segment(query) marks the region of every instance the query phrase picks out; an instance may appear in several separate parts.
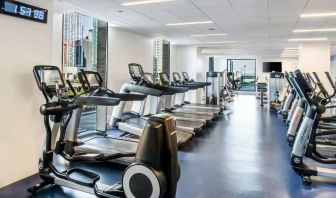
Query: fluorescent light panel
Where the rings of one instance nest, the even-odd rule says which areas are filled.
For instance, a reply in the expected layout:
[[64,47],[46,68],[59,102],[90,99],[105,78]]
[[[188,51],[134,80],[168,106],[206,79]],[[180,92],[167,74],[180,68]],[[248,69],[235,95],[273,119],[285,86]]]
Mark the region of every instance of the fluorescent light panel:
[[218,41],[216,42],[206,42],[204,43],[211,44],[227,44],[236,43],[236,41]]
[[322,28],[320,29],[299,29],[293,30],[293,33],[304,33],[308,32],[306,33],[313,32],[332,32],[336,31],[336,28]]
[[298,57],[299,53],[299,49],[298,48],[294,48],[286,47],[288,48],[284,48],[283,53],[282,51],[281,57]]
[[165,24],[168,26],[175,26],[190,25],[205,24],[211,24],[214,22],[212,21],[199,21],[195,22],[187,22],[177,23],[173,23]]
[[284,50],[299,50],[299,48],[294,48],[286,47],[288,48],[284,48]]
[[323,17],[336,16],[336,13],[313,13],[309,14],[302,14],[300,15],[302,19],[303,18],[308,18],[319,17]]
[[146,0],[142,1],[136,1],[132,2],[122,3],[123,6],[127,6],[140,5],[146,4],[159,3],[165,2],[176,1],[174,0]]
[[298,57],[298,55],[292,55],[282,54],[281,57],[285,57],[290,58]]
[[294,51],[298,51],[300,49],[298,48],[293,48],[287,47],[289,48],[285,48],[284,51],[288,51],[289,52]]
[[282,54],[291,55],[298,55],[298,52],[294,53],[283,52]]
[[320,38],[298,38],[288,39],[289,42],[305,41],[325,41],[329,39],[327,38],[322,37]]
[[228,34],[223,33],[221,34],[205,34],[191,35],[191,37],[205,37],[220,36],[225,36]]

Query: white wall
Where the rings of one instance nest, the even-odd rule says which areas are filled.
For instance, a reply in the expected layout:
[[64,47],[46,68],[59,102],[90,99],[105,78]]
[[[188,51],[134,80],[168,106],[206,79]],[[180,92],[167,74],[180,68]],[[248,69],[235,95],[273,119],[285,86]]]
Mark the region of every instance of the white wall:
[[[153,39],[149,38],[136,34],[128,32],[118,29],[110,27],[109,29],[108,48],[108,88],[115,91],[119,91],[123,84],[129,82],[129,76],[128,63],[137,63],[142,65],[144,72],[153,72]],[[126,110],[131,106],[127,105]],[[111,109],[110,109],[108,115],[110,115]]]
[[[227,59],[256,59],[256,75],[260,81],[265,81],[265,77],[267,74],[262,72],[263,66],[263,62],[282,62],[282,70],[285,71],[291,71],[297,68],[298,62],[298,58],[267,58],[255,56],[245,56],[247,55],[241,56],[222,56],[219,55],[215,56],[215,71],[223,71],[227,66]],[[209,56],[202,54],[201,53],[200,58],[202,61],[202,66],[203,64],[206,72],[208,69],[209,60]]]
[[61,67],[62,65],[62,50],[63,44],[62,46],[63,34],[62,28],[63,20],[63,13],[55,10],[53,14],[53,28],[52,47],[52,65],[58,66]]
[[43,118],[39,112],[40,105],[44,102],[42,95],[38,89],[32,73],[33,66],[40,64],[51,64],[52,54],[51,49],[52,41],[52,25],[53,1],[37,0],[32,1],[26,0],[21,0],[49,10],[48,24],[44,24],[40,23],[4,15],[0,15],[0,23],[2,27],[0,41],[0,55],[1,65],[0,70],[2,78],[2,94],[0,98],[1,108],[0,121],[1,125],[0,152],[1,159],[0,178],[0,187],[1,187],[33,174],[37,172],[39,158],[43,141],[45,136],[45,132],[43,124]]
[[[203,54],[201,51],[201,49],[194,46],[179,46],[173,45],[171,48],[171,72],[175,71],[180,72],[186,71],[189,73],[190,77],[199,81],[205,81],[205,75],[209,68],[209,57],[213,55]],[[283,71],[291,71],[297,68],[298,62],[298,58],[266,58],[255,56],[247,56],[219,55],[215,55],[214,71],[222,71],[226,69],[227,65],[227,59],[256,59],[256,74],[261,81],[265,81],[265,77],[267,74],[262,72],[262,63],[270,61],[278,61],[282,62],[283,66]],[[196,92],[191,95],[191,102],[200,102],[201,96],[201,91]]]
[[[1,98],[2,110],[0,116],[0,122],[2,125],[2,132],[0,142],[0,154],[3,159],[0,171],[0,187],[4,186],[33,174],[37,173],[37,165],[45,135],[45,130],[43,124],[43,118],[39,112],[39,107],[44,101],[42,96],[36,85],[32,72],[33,66],[39,64],[50,64],[60,66],[62,65],[62,13],[70,10],[85,14],[94,17],[99,18],[97,14],[82,11],[82,9],[62,3],[53,4],[53,1],[37,0],[33,4],[49,10],[49,15],[48,24],[43,24],[12,17],[1,15],[0,22],[4,27],[9,27],[1,30],[0,44],[0,57],[3,66],[0,67],[0,71],[3,75],[2,82],[7,86],[3,86],[3,95]],[[109,28],[108,53],[108,87],[118,92],[122,84],[129,81],[127,65],[132,62],[142,64],[144,70],[152,72],[153,58],[153,40],[139,35],[114,28]],[[25,1],[31,4],[31,1],[27,0]],[[19,166],[12,166],[16,164]]]
[[301,44],[299,48],[299,68],[304,72],[317,72],[322,82],[329,92],[330,94],[333,91],[331,87],[329,82],[325,76],[324,72],[328,71],[329,73],[331,70],[331,63],[330,59],[331,55],[331,51],[330,44],[326,43],[304,43],[306,44]]
[[[188,72],[189,77],[198,81],[204,81],[205,77],[205,71],[203,65],[202,67],[201,59],[199,59],[198,55],[198,51],[197,47],[193,46],[172,46],[171,49],[171,73],[175,72],[179,72],[180,73],[185,71]],[[202,94],[201,90],[197,90],[199,91],[192,91],[190,99],[190,102],[195,103],[195,102],[200,103],[201,95]]]

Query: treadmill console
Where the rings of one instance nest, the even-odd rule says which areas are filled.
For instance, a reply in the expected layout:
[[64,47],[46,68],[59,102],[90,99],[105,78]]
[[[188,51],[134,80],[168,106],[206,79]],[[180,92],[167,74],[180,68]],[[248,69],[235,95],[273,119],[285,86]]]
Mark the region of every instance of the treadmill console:
[[145,78],[150,82],[154,84],[154,81],[152,73],[146,73],[148,72],[144,73]]
[[91,87],[96,87],[100,86],[100,84],[98,80],[96,75],[91,73],[87,74],[86,75],[87,79],[89,84],[90,84]]
[[161,84],[165,85],[169,85],[169,81],[170,83],[169,79],[168,74],[163,72],[161,73],[159,73],[159,77],[160,77]]
[[138,82],[144,77],[144,73],[142,69],[142,66],[138,64],[134,63],[132,63],[128,65],[129,69],[130,76],[134,81]]
[[179,73],[175,72],[173,72],[173,78],[175,83],[181,83],[181,77]]
[[185,81],[189,81],[190,80],[188,75],[187,72],[182,72],[182,76],[183,75]]
[[101,87],[103,87],[103,82],[102,78],[98,72],[90,71],[86,71],[82,70],[78,73],[78,77],[81,84],[85,91],[86,90],[91,89],[95,89]]

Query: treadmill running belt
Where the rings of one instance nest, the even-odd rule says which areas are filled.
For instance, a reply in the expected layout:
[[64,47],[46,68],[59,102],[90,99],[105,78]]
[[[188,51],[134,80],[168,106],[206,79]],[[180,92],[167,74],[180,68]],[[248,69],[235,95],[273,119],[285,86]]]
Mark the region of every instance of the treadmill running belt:
[[201,130],[204,125],[203,123],[199,122],[188,121],[180,120],[176,120],[176,124],[177,126],[186,127],[190,127],[195,129],[195,131],[197,131]]
[[177,138],[177,143],[179,147],[183,147],[185,146],[190,142],[193,137],[194,136],[190,133],[185,132],[177,130],[175,130]]
[[202,112],[207,113],[212,113],[216,115],[220,113],[220,111],[219,110],[205,109],[195,107],[194,109],[194,107],[190,107],[186,106],[187,107],[181,106],[183,107],[179,107],[177,108],[183,111],[195,112],[196,113],[200,112],[204,113]]
[[124,121],[127,123],[133,126],[143,129],[145,126],[147,122],[147,120],[145,119],[140,118],[136,117],[137,118],[129,118],[126,120]]
[[196,115],[188,113],[180,112],[173,112],[172,116],[181,117],[183,117],[191,119],[203,119],[209,121],[213,120],[214,117],[213,116],[203,115]]
[[109,153],[113,152],[126,153],[134,152],[135,154],[137,147],[138,143],[136,141],[134,142],[130,141],[120,140],[114,138],[102,137],[97,137],[90,139],[91,140],[84,141],[84,145],[88,146],[92,146],[96,148],[100,151],[104,151],[104,153]]

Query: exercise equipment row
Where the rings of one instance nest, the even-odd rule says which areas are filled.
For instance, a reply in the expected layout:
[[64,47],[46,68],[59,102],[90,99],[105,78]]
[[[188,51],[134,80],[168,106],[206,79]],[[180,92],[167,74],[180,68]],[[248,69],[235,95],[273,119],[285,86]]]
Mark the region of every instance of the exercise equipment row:
[[[39,173],[43,182],[27,190],[34,194],[51,185],[64,186],[96,195],[98,197],[175,197],[176,189],[180,174],[177,149],[189,144],[193,137],[207,125],[222,117],[224,106],[216,105],[194,104],[184,101],[184,96],[187,91],[199,89],[210,85],[210,83],[192,81],[187,74],[183,73],[184,79],[177,73],[173,74],[174,81],[170,82],[168,73],[160,73],[160,83],[155,83],[152,74],[143,72],[141,65],[133,63],[128,65],[131,81],[123,85],[119,94],[107,88],[98,72],[80,70],[78,76],[82,89],[75,89],[71,82],[64,79],[58,67],[54,66],[35,66],[33,72],[38,86],[46,101],[39,109],[44,118],[46,134],[42,155],[39,161]],[[116,184],[108,185],[100,182],[100,176],[96,173],[80,168],[72,168],[60,171],[54,161],[55,156],[63,158],[70,163],[79,162],[109,162],[121,164],[126,166],[121,182]],[[96,124],[97,130],[80,132],[80,122],[85,106],[97,106]],[[106,107],[114,107],[109,124],[107,124]],[[133,102],[132,111],[124,112],[126,102]],[[144,114],[146,108],[148,113]]]
[[310,165],[303,159],[308,158],[321,164],[336,164],[336,159],[334,154],[336,147],[336,115],[330,113],[336,106],[332,104],[336,92],[336,88],[328,71],[324,73],[332,91],[328,92],[325,86],[316,72],[308,73],[304,73],[299,70],[295,70],[294,72],[284,73],[288,84],[283,89],[285,95],[278,113],[282,115],[283,120],[288,127],[287,134],[287,140],[288,144],[292,149],[290,163],[293,169],[302,179],[304,184],[312,184],[311,176],[318,176],[336,178],[336,170],[325,165],[319,166]]

